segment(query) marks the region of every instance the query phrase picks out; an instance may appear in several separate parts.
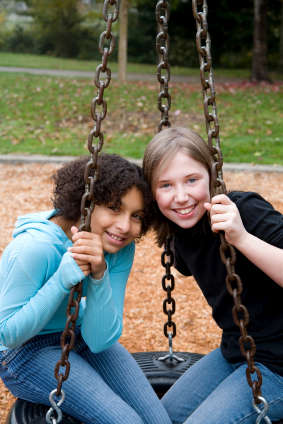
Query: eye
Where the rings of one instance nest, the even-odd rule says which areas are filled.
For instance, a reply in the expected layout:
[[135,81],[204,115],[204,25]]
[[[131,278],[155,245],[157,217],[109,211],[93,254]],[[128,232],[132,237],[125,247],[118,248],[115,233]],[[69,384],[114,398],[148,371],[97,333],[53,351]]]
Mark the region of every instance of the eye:
[[115,205],[108,205],[107,208],[114,212],[119,212],[120,211],[120,207]]
[[197,178],[193,177],[191,177],[187,179],[187,183],[192,184],[196,182],[197,180]]
[[159,188],[162,188],[160,189],[164,188],[165,189],[170,188],[171,184],[167,182],[165,183],[160,184]]
[[143,220],[144,216],[142,213],[136,213],[132,215],[132,218],[137,221],[141,222]]

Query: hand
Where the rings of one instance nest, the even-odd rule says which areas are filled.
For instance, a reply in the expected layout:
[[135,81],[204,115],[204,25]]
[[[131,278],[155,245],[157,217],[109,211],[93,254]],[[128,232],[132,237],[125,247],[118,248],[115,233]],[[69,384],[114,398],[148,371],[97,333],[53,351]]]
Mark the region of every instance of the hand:
[[211,203],[205,203],[204,206],[210,213],[211,225],[212,231],[215,232],[224,231],[226,241],[236,247],[242,241],[244,237],[248,234],[244,226],[238,209],[235,203],[230,200],[229,197],[223,194],[214,196],[211,200]]
[[89,232],[83,231],[79,232],[77,227],[73,226],[71,229],[72,235],[73,246],[68,249],[71,255],[77,263],[85,275],[92,274],[95,279],[101,279],[103,275],[106,268],[106,264],[104,256],[102,241],[101,235]]

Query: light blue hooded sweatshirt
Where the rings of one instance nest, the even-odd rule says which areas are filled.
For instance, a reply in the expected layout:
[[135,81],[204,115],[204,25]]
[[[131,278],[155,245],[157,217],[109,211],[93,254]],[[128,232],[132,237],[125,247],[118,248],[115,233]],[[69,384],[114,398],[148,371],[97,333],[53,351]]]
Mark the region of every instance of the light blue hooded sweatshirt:
[[36,335],[49,333],[60,332],[65,328],[67,306],[70,289],[83,279],[83,297],[81,301],[79,316],[76,325],[80,327],[83,338],[92,352],[99,352],[109,347],[118,340],[122,332],[122,327],[124,299],[126,285],[133,261],[135,247],[133,242],[115,254],[105,253],[107,268],[101,280],[95,280],[89,276],[85,277],[81,270],[67,250],[72,243],[61,228],[48,219],[55,215],[55,210],[22,216],[18,218],[11,243],[7,246],[3,253],[0,264],[0,350],[18,347]]

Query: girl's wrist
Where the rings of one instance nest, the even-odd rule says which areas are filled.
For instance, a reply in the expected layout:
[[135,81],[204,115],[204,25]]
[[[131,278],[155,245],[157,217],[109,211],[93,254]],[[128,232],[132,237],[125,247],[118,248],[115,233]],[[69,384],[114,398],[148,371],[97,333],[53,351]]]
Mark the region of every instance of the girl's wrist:
[[91,274],[90,274],[93,279],[97,280],[101,280],[103,278],[105,271],[107,267],[106,268],[106,263],[104,263],[104,265],[100,270],[96,270],[94,273],[92,270]]
[[238,249],[238,250],[242,252],[244,250],[245,250],[248,244],[250,236],[250,234],[245,230],[241,235],[236,241],[235,243],[232,243],[234,247]]

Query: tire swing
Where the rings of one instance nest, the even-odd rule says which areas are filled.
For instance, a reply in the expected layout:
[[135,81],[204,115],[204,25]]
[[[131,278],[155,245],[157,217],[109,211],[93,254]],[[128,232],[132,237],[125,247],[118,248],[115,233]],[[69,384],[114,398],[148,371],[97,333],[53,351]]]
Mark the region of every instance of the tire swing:
[[[135,359],[140,366],[159,397],[163,395],[180,376],[192,365],[204,355],[186,352],[173,352],[172,340],[176,335],[176,325],[172,319],[176,306],[172,293],[175,283],[171,268],[174,262],[173,253],[170,248],[169,238],[165,244],[161,259],[161,263],[165,269],[165,273],[162,279],[162,286],[167,295],[163,303],[163,310],[167,317],[167,321],[164,325],[164,335],[168,340],[169,352],[141,352],[132,354]],[[106,30],[101,34],[99,42],[99,50],[102,55],[102,63],[96,68],[95,83],[98,90],[97,95],[92,101],[91,108],[91,114],[95,124],[88,137],[88,147],[90,154],[90,159],[85,170],[85,192],[82,198],[81,207],[81,221],[80,230],[90,231],[90,219],[94,206],[94,199],[92,193],[92,188],[98,175],[97,162],[98,155],[102,148],[104,136],[101,130],[101,123],[107,112],[107,103],[103,97],[104,89],[109,86],[111,79],[111,71],[107,64],[108,57],[113,52],[115,39],[111,31],[112,23],[119,19],[118,0],[104,0],[103,13],[104,19],[107,24]],[[57,388],[52,391],[49,396],[51,407],[17,399],[12,407],[6,420],[6,424],[55,424],[59,423],[68,424],[80,424],[79,421],[62,413],[60,406],[64,400],[63,382],[68,378],[70,367],[68,356],[75,343],[75,329],[82,289],[82,281],[70,291],[68,304],[66,325],[61,337],[62,356],[55,366],[55,377],[57,381]],[[207,28],[207,0],[192,0],[193,14],[196,21],[197,30],[196,41],[200,64],[200,70],[208,143],[214,162],[213,169],[217,193],[226,193],[226,189],[222,174],[222,155],[220,147],[219,132],[213,75],[211,65],[210,40]],[[268,404],[261,394],[262,377],[260,371],[254,364],[254,358],[256,347],[253,338],[249,335],[246,328],[249,321],[249,315],[247,309],[241,302],[242,283],[240,278],[235,272],[236,253],[233,247],[227,243],[224,236],[220,235],[221,241],[220,252],[221,258],[227,269],[226,283],[228,292],[232,295],[234,300],[233,315],[234,322],[240,329],[241,336],[239,340],[241,351],[247,361],[247,381],[252,390],[253,396],[253,406],[258,414],[255,424],[265,423],[272,424],[267,415]],[[159,28],[159,32],[156,39],[156,45],[160,60],[157,70],[157,77],[160,84],[160,92],[158,98],[158,106],[161,113],[161,119],[158,130],[170,126],[168,115],[171,103],[171,97],[168,91],[168,83],[170,79],[170,67],[168,61],[168,47],[169,43],[168,28],[169,5],[167,0],[159,0],[156,7],[156,18]],[[114,14],[107,13],[110,6],[114,6]],[[105,80],[100,79],[100,72],[107,74]],[[97,145],[93,145],[93,137],[98,138]],[[96,112],[97,105],[102,107],[102,112]],[[162,69],[166,70],[167,76],[161,76]],[[110,47],[102,46],[106,39]],[[64,375],[59,372],[61,367],[65,369]],[[257,378],[253,380],[251,375],[255,373]],[[162,99],[166,99],[167,104],[162,104]],[[54,396],[61,399],[56,403]],[[283,419],[276,423],[283,424]]]

